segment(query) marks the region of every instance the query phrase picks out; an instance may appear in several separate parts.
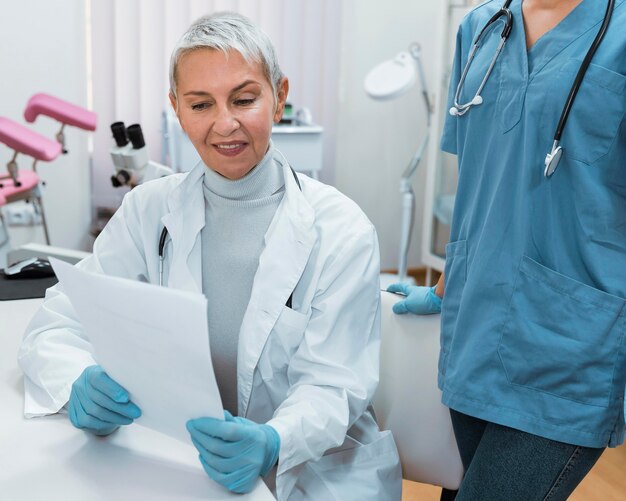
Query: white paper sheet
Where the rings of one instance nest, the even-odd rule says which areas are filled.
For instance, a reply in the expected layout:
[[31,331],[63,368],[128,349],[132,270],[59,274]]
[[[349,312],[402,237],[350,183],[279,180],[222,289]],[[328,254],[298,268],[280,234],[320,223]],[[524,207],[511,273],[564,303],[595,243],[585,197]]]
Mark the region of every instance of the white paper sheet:
[[51,257],[53,268],[73,306],[93,347],[95,359],[109,375],[129,392],[131,400],[142,410],[142,415],[136,422],[186,442],[190,440],[185,425],[187,420],[200,417],[223,417],[223,410],[211,361],[208,333],[206,299],[203,295],[166,288],[131,280],[86,272]]

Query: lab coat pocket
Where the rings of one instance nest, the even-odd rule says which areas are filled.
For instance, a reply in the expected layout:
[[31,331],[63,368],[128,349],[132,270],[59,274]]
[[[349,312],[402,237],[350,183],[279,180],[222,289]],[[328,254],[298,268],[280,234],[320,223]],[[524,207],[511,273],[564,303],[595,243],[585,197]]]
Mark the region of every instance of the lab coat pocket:
[[[444,295],[442,307],[441,322],[441,352],[439,362],[439,370],[440,374],[445,374],[445,369],[447,360],[447,356],[456,326],[457,313],[459,310],[464,286],[466,281],[467,269],[467,240],[461,240],[446,244],[446,257],[444,275]],[[455,286],[449,286],[452,282]]]
[[368,443],[362,443],[351,437],[347,436],[343,445],[335,450],[327,452],[316,464],[318,471],[324,471],[333,470],[342,466],[352,468],[361,463],[373,462],[377,464],[383,464],[382,457],[389,455],[392,463],[397,465],[398,461],[398,454],[394,439],[390,431],[378,431],[378,436],[372,441]]
[[614,384],[613,379],[621,341],[625,331],[626,320],[624,299],[604,292],[560,274],[524,256],[521,263],[498,348],[499,357],[510,383],[588,405],[608,407]]
[[[588,164],[592,164],[608,153],[616,138],[626,110],[626,76],[599,65],[590,64],[574,102],[561,139],[565,157]],[[563,82],[573,83],[582,61],[570,58],[563,66],[554,85],[558,88],[551,95],[564,96],[557,101],[564,103],[569,88],[563,88]],[[542,123],[557,125],[563,105],[549,107],[547,119]]]
[[304,314],[296,311],[291,308],[284,306],[267,340],[262,354],[260,358],[258,367],[261,378],[265,381],[272,379],[278,373],[282,373],[286,372],[291,358],[297,350],[301,342],[311,314]]
[[[361,500],[398,501],[401,497],[401,471],[397,449],[391,431],[381,431],[373,442],[363,444],[349,437],[341,448],[329,452],[317,461],[307,463],[300,474],[294,491],[303,495],[297,499],[312,499],[304,494],[313,487],[326,495],[322,499],[343,500]],[[323,497],[316,495],[315,500]]]

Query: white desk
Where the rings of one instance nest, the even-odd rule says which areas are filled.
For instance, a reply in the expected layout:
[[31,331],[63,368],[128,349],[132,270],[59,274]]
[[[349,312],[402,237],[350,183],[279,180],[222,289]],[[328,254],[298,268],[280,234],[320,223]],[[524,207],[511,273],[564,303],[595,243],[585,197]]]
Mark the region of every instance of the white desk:
[[323,137],[322,139],[323,128],[317,125],[301,126],[275,125],[272,129],[272,140],[277,149],[281,151],[285,156],[295,171],[308,173],[313,179],[318,179],[318,175],[322,168],[323,164]]
[[249,495],[234,495],[211,481],[203,471],[193,447],[137,425],[122,428],[109,437],[100,438],[74,428],[64,414],[27,420],[23,418],[23,386],[21,370],[17,366],[16,355],[24,329],[41,301],[40,299],[16,301],[0,301],[0,500],[5,501],[57,500],[72,501],[150,500],[154,501],[179,500],[212,500],[269,501],[275,499],[261,481]]

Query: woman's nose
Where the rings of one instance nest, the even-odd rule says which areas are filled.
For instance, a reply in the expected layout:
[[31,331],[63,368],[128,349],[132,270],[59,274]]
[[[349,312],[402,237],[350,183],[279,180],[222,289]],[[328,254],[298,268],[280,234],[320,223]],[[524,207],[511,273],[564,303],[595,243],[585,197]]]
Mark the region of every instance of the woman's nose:
[[218,134],[222,136],[228,136],[238,129],[240,127],[240,123],[233,114],[227,107],[222,107],[219,111],[216,117],[213,129]]

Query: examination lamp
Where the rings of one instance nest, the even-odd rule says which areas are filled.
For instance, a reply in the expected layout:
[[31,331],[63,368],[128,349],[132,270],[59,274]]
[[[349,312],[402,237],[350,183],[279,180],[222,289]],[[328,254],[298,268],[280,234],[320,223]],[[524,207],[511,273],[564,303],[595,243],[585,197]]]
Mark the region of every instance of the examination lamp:
[[413,282],[412,278],[408,277],[407,270],[408,255],[412,231],[414,223],[415,197],[412,185],[412,179],[424,153],[428,140],[428,133],[431,121],[431,107],[422,62],[421,49],[418,43],[412,43],[407,51],[400,52],[397,56],[374,67],[368,74],[365,79],[364,85],[366,93],[375,100],[389,100],[399,97],[411,88],[419,80],[426,109],[427,133],[402,175],[400,185],[402,201],[401,236],[399,254],[398,275],[381,275],[381,284],[385,287],[393,282]]

